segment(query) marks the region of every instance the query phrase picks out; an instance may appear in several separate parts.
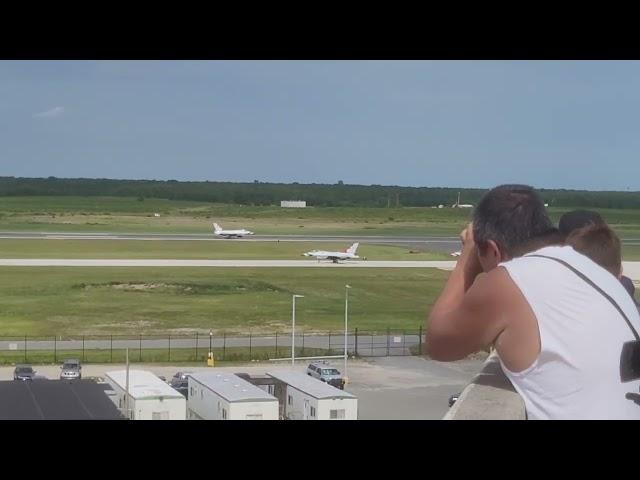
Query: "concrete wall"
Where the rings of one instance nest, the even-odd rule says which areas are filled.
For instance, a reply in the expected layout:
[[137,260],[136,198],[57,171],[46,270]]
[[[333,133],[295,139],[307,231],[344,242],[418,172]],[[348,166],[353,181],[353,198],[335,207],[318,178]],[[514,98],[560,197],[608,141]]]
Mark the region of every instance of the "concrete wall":
[[463,391],[456,402],[445,415],[444,420],[526,420],[524,403],[503,372],[496,353],[489,356],[480,372]]

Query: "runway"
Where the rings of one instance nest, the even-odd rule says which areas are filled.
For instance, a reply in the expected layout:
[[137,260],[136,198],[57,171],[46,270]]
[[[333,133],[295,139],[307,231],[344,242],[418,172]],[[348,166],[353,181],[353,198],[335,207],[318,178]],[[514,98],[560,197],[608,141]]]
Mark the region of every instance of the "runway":
[[[446,236],[430,235],[423,236],[415,235],[406,236],[402,235],[252,235],[247,237],[230,239],[217,237],[210,233],[194,234],[128,233],[121,233],[99,232],[95,233],[77,232],[0,232],[0,239],[82,240],[129,240],[152,241],[196,241],[241,242],[323,242],[346,243],[360,242],[366,244],[379,244],[408,246],[412,244],[427,244],[445,249],[459,249],[460,241],[457,235]],[[626,245],[640,245],[640,238],[621,238],[622,243]]]
[[[143,260],[129,259],[0,259],[0,266],[41,267],[209,267],[266,268],[401,268],[436,268],[444,270],[451,270],[455,267],[456,261],[378,261],[366,260],[346,261],[336,264],[329,261],[305,260],[192,260],[170,259],[147,259]],[[624,274],[633,280],[640,282],[640,261],[629,262],[623,262]]]
[[128,240],[151,241],[199,241],[234,242],[326,242],[347,244],[357,242],[364,244],[374,244],[406,247],[407,248],[427,248],[435,251],[452,252],[460,249],[460,239],[456,236],[370,236],[364,235],[360,236],[352,235],[344,236],[330,235],[253,235],[248,237],[229,239],[216,237],[211,234],[155,234],[115,233],[45,232],[0,232],[0,239],[29,239],[52,240]]

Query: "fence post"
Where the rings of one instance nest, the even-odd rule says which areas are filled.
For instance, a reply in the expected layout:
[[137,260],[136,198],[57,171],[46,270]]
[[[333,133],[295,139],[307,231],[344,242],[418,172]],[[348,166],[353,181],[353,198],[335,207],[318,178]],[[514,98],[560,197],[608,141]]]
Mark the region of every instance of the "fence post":
[[302,333],[302,349],[301,356],[304,356],[304,330]]
[[276,330],[275,337],[275,357],[278,358],[278,334]]
[[113,363],[113,336],[111,333],[110,338],[110,363]]
[[328,355],[331,355],[331,331],[329,331],[328,340]]
[[390,329],[388,326],[387,331],[387,356],[390,356]]
[[406,332],[407,331],[403,330],[403,355],[406,355]]
[[171,338],[169,334],[168,336],[168,360],[170,363],[171,359],[170,355],[171,353]]
[[195,359],[197,362],[198,358],[198,332],[196,332],[195,349]]
[[249,336],[249,360],[252,361],[252,334],[250,331]]
[[58,337],[54,336],[54,363],[57,363],[57,338]]
[[420,325],[419,330],[419,346],[418,355],[422,355],[422,325]]
[[85,337],[83,334],[82,339],[82,361],[84,364],[85,360]]
[[26,364],[27,362],[27,337],[25,334],[24,341],[24,360]]
[[142,334],[140,334],[139,339],[139,362],[142,362]]
[[226,331],[224,331],[223,334],[223,355],[222,360],[224,361],[226,354]]
[[355,351],[355,355],[357,358],[358,354],[358,329],[356,326],[355,331],[355,336],[354,340],[355,346],[354,344]]

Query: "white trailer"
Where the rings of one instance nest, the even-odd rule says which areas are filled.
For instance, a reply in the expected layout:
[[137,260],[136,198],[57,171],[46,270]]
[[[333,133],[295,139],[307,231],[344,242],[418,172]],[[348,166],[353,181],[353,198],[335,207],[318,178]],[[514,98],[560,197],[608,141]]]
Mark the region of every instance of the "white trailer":
[[300,372],[285,370],[281,371],[267,372],[270,377],[274,378],[276,382],[274,390],[281,404],[281,412],[282,418],[300,420],[357,420],[358,412],[357,397],[350,393],[341,390]]
[[212,420],[278,420],[279,411],[277,399],[272,395],[239,377],[230,373],[201,372],[189,374],[188,383],[189,392],[187,404],[187,418],[191,419]]
[[140,370],[129,370],[128,401],[128,415],[125,409],[127,408],[126,401],[126,370],[106,372],[106,380],[112,387],[115,394],[110,397],[126,417],[132,420],[186,420],[186,401],[185,397],[151,372]]

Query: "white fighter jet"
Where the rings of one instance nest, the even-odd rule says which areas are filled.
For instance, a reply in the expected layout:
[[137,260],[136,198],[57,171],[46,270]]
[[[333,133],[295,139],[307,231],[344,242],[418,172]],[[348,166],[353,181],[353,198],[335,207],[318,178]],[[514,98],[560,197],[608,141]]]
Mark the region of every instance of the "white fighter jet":
[[238,230],[224,230],[216,223],[213,224],[214,230],[214,234],[219,237],[230,238],[237,237],[239,238],[248,235],[252,235],[255,233],[244,229]]
[[356,253],[359,243],[357,242],[344,251],[329,251],[313,250],[303,254],[304,256],[313,257],[317,258],[319,260],[328,259],[333,261],[333,263],[338,263],[339,260],[356,259],[360,258]]

